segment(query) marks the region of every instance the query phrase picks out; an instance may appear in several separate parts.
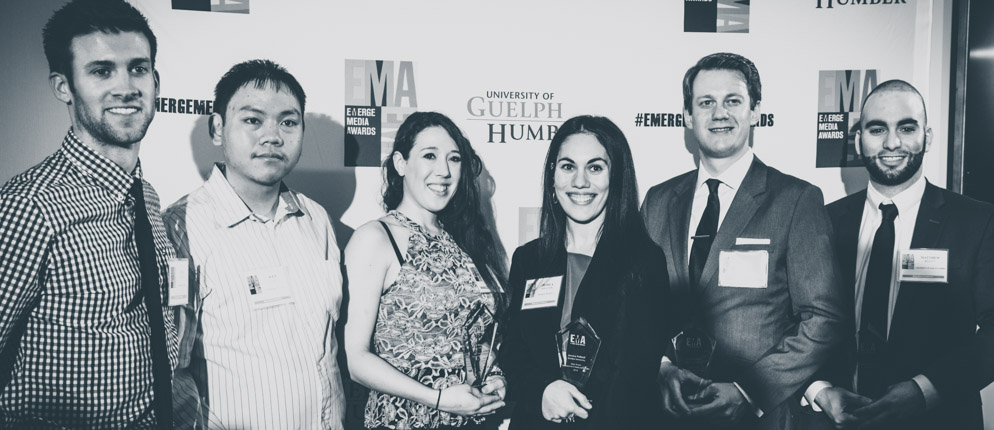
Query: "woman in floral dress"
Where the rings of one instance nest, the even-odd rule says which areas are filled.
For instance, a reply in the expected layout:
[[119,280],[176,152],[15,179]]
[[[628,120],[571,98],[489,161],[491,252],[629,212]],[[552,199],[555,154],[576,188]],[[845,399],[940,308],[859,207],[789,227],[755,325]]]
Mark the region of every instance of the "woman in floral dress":
[[481,388],[474,388],[472,372],[467,372],[463,353],[464,325],[472,308],[481,304],[498,314],[503,306],[502,284],[506,278],[506,256],[483,214],[477,177],[483,168],[471,145],[449,118],[434,112],[418,112],[410,115],[398,130],[391,156],[384,163],[386,182],[383,197],[388,214],[356,229],[345,251],[350,297],[344,343],[352,378],[371,389],[365,411],[366,428],[412,429],[417,428],[472,428],[481,424],[484,416],[504,406],[505,381],[499,374],[487,377]]

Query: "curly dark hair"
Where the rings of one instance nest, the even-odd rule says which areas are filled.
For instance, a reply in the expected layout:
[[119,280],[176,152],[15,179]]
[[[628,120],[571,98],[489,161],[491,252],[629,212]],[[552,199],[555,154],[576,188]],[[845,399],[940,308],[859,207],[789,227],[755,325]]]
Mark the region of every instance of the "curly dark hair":
[[[482,163],[469,141],[455,124],[445,115],[435,112],[415,112],[406,118],[397,131],[391,154],[397,152],[407,159],[418,135],[428,127],[439,127],[445,130],[454,141],[464,162],[460,164],[460,176],[455,193],[447,205],[437,215],[444,229],[471,258],[494,295],[498,313],[504,309],[506,302],[502,286],[506,284],[507,264],[506,253],[497,236],[488,226],[483,212],[478,177],[482,170]],[[382,195],[386,210],[396,209],[404,198],[403,178],[396,169],[391,155],[383,163],[385,181]]]

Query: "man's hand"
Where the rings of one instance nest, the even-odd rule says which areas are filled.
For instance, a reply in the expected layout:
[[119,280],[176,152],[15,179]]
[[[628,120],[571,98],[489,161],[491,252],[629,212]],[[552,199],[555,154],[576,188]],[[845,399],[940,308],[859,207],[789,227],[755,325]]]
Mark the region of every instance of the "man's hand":
[[885,428],[888,424],[892,424],[897,421],[910,419],[923,413],[926,407],[924,395],[917,383],[912,380],[908,380],[891,386],[881,398],[868,405],[855,410],[851,413],[863,422],[862,428]]
[[685,401],[685,397],[695,399],[699,396],[701,388],[709,385],[710,381],[704,380],[688,370],[681,369],[671,362],[665,360],[660,366],[659,373],[660,387],[663,403],[663,409],[669,414],[676,417],[690,415],[691,411]]
[[731,383],[712,383],[701,393],[700,397],[709,401],[700,405],[691,406],[691,415],[695,416],[706,417],[710,421],[717,423],[731,423],[737,421],[749,413],[750,406],[743,395],[735,385]]
[[829,418],[837,429],[850,428],[855,426],[859,423],[859,419],[852,414],[852,410],[871,404],[872,399],[856,394],[842,388],[833,386],[822,389],[817,395],[814,400],[816,404],[820,407]]

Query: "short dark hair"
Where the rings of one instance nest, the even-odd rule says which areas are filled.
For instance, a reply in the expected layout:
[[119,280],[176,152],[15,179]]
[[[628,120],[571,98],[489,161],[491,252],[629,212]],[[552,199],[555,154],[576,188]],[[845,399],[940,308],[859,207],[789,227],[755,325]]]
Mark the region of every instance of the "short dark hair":
[[66,4],[52,15],[43,29],[43,45],[50,71],[65,75],[72,87],[72,66],[73,56],[71,48],[73,38],[97,32],[116,34],[124,32],[135,32],[143,34],[149,43],[152,66],[154,66],[157,49],[156,37],[149,26],[147,19],[136,9],[124,0],[75,0]]
[[[215,87],[215,99],[213,105],[213,112],[219,114],[223,122],[225,118],[227,106],[234,94],[241,88],[251,83],[259,90],[271,85],[278,92],[285,87],[296,98],[300,105],[302,116],[304,112],[306,97],[304,90],[295,77],[284,68],[271,60],[257,59],[236,64],[224,74]],[[208,126],[209,135],[213,138],[215,132],[213,122],[208,119]],[[303,116],[301,120],[303,126]]]
[[633,231],[645,231],[638,207],[639,196],[632,154],[627,140],[620,128],[609,119],[604,117],[584,115],[571,118],[561,125],[550,143],[544,166],[543,183],[543,200],[541,212],[541,220],[540,247],[546,255],[551,255],[564,245],[566,240],[566,215],[564,210],[553,198],[555,191],[554,180],[556,161],[564,141],[571,136],[578,134],[590,134],[604,147],[610,161],[609,191],[606,203],[604,222],[601,229],[601,237],[621,237]]
[[870,97],[879,92],[890,91],[903,91],[910,92],[916,95],[922,104],[925,124],[927,124],[927,111],[924,99],[918,90],[911,84],[903,80],[897,79],[892,79],[879,84],[870,91],[863,100],[861,105],[860,112],[864,112],[866,103],[870,98]]
[[703,70],[724,70],[737,71],[742,74],[747,85],[750,102],[750,109],[754,109],[761,100],[761,82],[758,70],[753,62],[744,56],[732,53],[715,53],[702,58],[692,67],[686,73],[683,80],[683,87],[684,107],[688,112],[692,112],[693,84],[699,72]]

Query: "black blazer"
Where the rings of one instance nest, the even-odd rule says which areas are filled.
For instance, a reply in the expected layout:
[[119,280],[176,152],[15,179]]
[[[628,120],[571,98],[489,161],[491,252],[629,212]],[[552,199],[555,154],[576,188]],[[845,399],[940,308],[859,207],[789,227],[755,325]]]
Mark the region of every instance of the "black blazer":
[[657,377],[659,363],[666,343],[674,334],[675,323],[669,321],[668,279],[664,254],[644,233],[635,233],[616,238],[602,237],[576,293],[572,313],[573,318],[584,317],[601,338],[602,344],[589,380],[582,390],[593,404],[589,418],[575,423],[556,424],[543,419],[540,401],[546,386],[560,377],[555,334],[559,332],[565,288],[561,288],[557,307],[521,311],[525,282],[530,279],[564,275],[566,270],[566,252],[564,246],[551,255],[541,255],[537,239],[515,250],[510,271],[509,286],[511,295],[504,344],[500,359],[508,381],[508,399],[516,402],[510,422],[511,429],[568,428],[641,428],[656,427],[662,419]]
[[[910,248],[949,249],[948,284],[901,282],[887,344],[893,365],[887,371],[887,383],[892,384],[909,380],[919,374],[927,376],[940,396],[940,405],[912,423],[901,423],[901,429],[983,429],[979,390],[994,380],[994,206],[927,184],[917,217]],[[856,262],[858,238],[866,194],[864,190],[827,205],[836,235],[838,262],[851,295],[855,297]],[[850,388],[855,367],[855,340],[850,344],[832,383]]]

